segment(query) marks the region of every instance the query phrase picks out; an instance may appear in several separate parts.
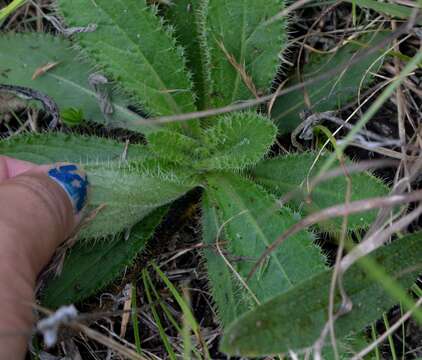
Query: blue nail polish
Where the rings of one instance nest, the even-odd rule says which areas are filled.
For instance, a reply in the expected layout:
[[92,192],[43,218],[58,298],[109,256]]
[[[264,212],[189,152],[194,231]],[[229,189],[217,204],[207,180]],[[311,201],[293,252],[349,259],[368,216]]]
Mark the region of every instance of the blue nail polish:
[[89,182],[88,181],[86,175],[82,176],[77,172],[79,168],[75,165],[69,164],[67,165],[63,165],[49,170],[48,175],[62,187],[67,193],[71,199],[73,204],[74,204],[75,212],[78,213],[82,210],[87,200],[87,194]]

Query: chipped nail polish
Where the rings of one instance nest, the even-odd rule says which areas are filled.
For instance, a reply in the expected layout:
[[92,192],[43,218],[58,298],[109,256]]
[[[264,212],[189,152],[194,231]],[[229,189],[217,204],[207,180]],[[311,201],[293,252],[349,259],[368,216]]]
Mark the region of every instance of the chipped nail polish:
[[76,215],[82,210],[86,203],[89,183],[85,172],[81,171],[79,167],[73,164],[65,164],[63,165],[59,165],[53,168],[48,171],[48,176],[62,187],[66,192],[71,200],[75,210]]

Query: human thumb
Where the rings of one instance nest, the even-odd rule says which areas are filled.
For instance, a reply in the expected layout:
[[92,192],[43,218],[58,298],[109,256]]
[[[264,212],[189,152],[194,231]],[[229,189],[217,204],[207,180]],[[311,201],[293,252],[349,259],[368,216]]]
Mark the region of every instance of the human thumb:
[[[88,197],[88,182],[85,172],[77,166],[72,164],[57,164],[50,166],[38,166],[0,183],[0,327],[0,332],[9,331],[19,331],[31,329],[32,317],[30,305],[33,301],[33,290],[38,274],[48,263],[57,247],[72,234],[81,219],[82,213]],[[0,358],[19,359],[23,357],[27,337],[0,337]]]
[[85,172],[76,165],[72,164],[55,164],[35,167],[17,176],[0,183],[0,224],[2,231],[2,247],[5,243],[12,242],[11,246],[19,244],[20,252],[30,254],[32,270],[36,275],[46,265],[57,247],[70,235],[79,221],[88,195],[88,182]]

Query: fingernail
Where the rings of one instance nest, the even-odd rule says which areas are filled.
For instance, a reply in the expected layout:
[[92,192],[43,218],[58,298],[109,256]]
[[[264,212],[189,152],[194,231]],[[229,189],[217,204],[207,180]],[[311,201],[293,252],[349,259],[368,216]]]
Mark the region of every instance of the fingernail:
[[56,166],[48,171],[48,176],[62,187],[68,195],[73,205],[76,214],[78,214],[84,207],[87,201],[88,189],[89,184],[86,173],[82,170],[77,165],[71,164],[62,164]]

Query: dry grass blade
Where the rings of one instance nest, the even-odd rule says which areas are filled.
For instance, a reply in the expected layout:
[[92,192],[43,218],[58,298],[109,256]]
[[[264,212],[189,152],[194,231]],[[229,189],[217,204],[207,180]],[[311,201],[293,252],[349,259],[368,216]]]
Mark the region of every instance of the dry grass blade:
[[36,69],[34,73],[33,74],[31,79],[34,80],[39,77],[46,73],[48,71],[60,64],[60,62],[50,62]]
[[368,354],[372,351],[384,341],[388,338],[388,336],[392,334],[397,330],[398,330],[400,326],[412,316],[412,310],[416,309],[422,305],[422,298],[420,298],[416,303],[415,308],[407,312],[399,319],[383,334],[375,341],[373,342],[368,346],[357,354],[353,356],[350,360],[358,360],[362,359]]
[[344,175],[345,170],[349,174],[357,173],[362,172],[369,170],[379,169],[381,168],[397,166],[400,163],[396,160],[386,159],[380,159],[378,160],[370,160],[362,161],[358,163],[349,164],[345,164],[342,166],[322,174],[318,176],[309,182],[308,188],[310,192],[314,188],[319,184],[332,178]]
[[370,236],[365,239],[348,254],[343,258],[340,265],[343,273],[354,263],[362,257],[368,254],[376,249],[385,243],[388,238],[395,233],[405,228],[422,214],[422,205],[411,212],[398,220],[384,230],[376,232]]
[[225,226],[235,219],[237,217],[247,212],[247,210],[245,210],[234,216],[228,219],[222,224],[221,225],[218,230],[215,242],[217,250],[219,254],[230,270],[233,274],[239,281],[242,286],[251,296],[251,297],[257,305],[260,305],[260,302],[256,296],[239,273],[236,270],[230,262],[226,257],[221,249],[219,240],[223,231]]
[[[353,305],[343,287],[342,277],[345,271],[359,259],[380,247],[394,233],[401,230],[409,225],[413,221],[419,217],[422,213],[422,205],[394,223],[385,230],[373,235],[373,236],[362,242],[357,246],[347,255],[342,260],[339,251],[335,264],[330,292],[329,306],[330,306],[329,320],[324,327],[319,338],[315,343],[314,347],[317,359],[321,359],[321,351],[324,344],[324,340],[329,330],[334,339],[334,322],[340,317],[346,314],[352,310]],[[335,285],[338,285],[342,300],[342,305],[336,314],[333,313],[333,308],[335,289]],[[336,349],[336,342],[332,338],[333,349]]]
[[70,326],[74,330],[81,332],[91,339],[111,349],[117,353],[129,359],[134,360],[146,360],[148,359],[139,354],[135,351],[130,349],[114,340],[92,329],[87,326],[80,324],[75,324]]
[[282,19],[292,12],[293,11],[311,2],[313,0],[299,0],[294,2],[285,9],[274,16],[268,20],[265,24],[266,25],[270,24]]
[[[126,346],[102,334],[97,331],[92,329],[87,326],[76,321],[72,321],[65,325],[78,333],[84,334],[87,337],[105,346],[114,351],[118,354],[124,356],[129,359],[134,360],[149,360],[142,356],[135,351],[130,349]],[[50,316],[54,313],[52,311],[39,305],[34,303],[30,305],[37,311],[45,315]]]
[[[272,100],[274,96],[279,97],[291,92],[302,89],[316,83],[323,81],[339,74],[346,70],[348,68],[358,63],[363,59],[370,55],[378,52],[392,41],[407,33],[412,29],[414,22],[406,22],[390,35],[385,37],[380,43],[364,51],[360,54],[352,59],[346,64],[342,66],[336,67],[329,71],[308,80],[289,87],[280,91],[276,94],[270,94],[254,100],[245,101],[241,103],[218,108],[176,115],[158,117],[149,119],[148,121],[155,124],[162,124],[174,122],[179,122],[205,118],[232,112],[239,111],[254,107],[265,103]],[[141,119],[133,122],[136,124],[145,124],[145,119]],[[417,18],[417,19],[422,18],[422,16]]]
[[334,217],[338,217],[380,208],[390,208],[396,205],[398,205],[422,200],[422,189],[408,194],[400,195],[393,195],[386,197],[371,198],[366,200],[355,201],[348,204],[343,204],[331,207],[310,215],[306,217],[291,227],[275,240],[259,258],[248,275],[248,279],[250,279],[271,252],[280,245],[289,237],[306,228],[319,222],[328,220]]
[[239,64],[236,60],[233,55],[229,53],[224,45],[224,43],[220,41],[217,41],[217,43],[223,52],[230,63],[240,75],[243,81],[246,86],[257,99],[259,99],[259,96],[255,85],[251,77],[246,71],[245,65]]
[[[396,182],[390,194],[395,195],[405,192],[408,188],[408,184],[412,183],[416,179],[417,179],[419,175],[422,168],[422,158],[420,158],[413,163],[409,170],[408,176],[401,179]],[[381,228],[382,228],[385,223],[389,221],[390,215],[390,211],[390,208],[381,209],[379,213],[377,218],[365,235],[365,239],[371,236],[375,233]]]

